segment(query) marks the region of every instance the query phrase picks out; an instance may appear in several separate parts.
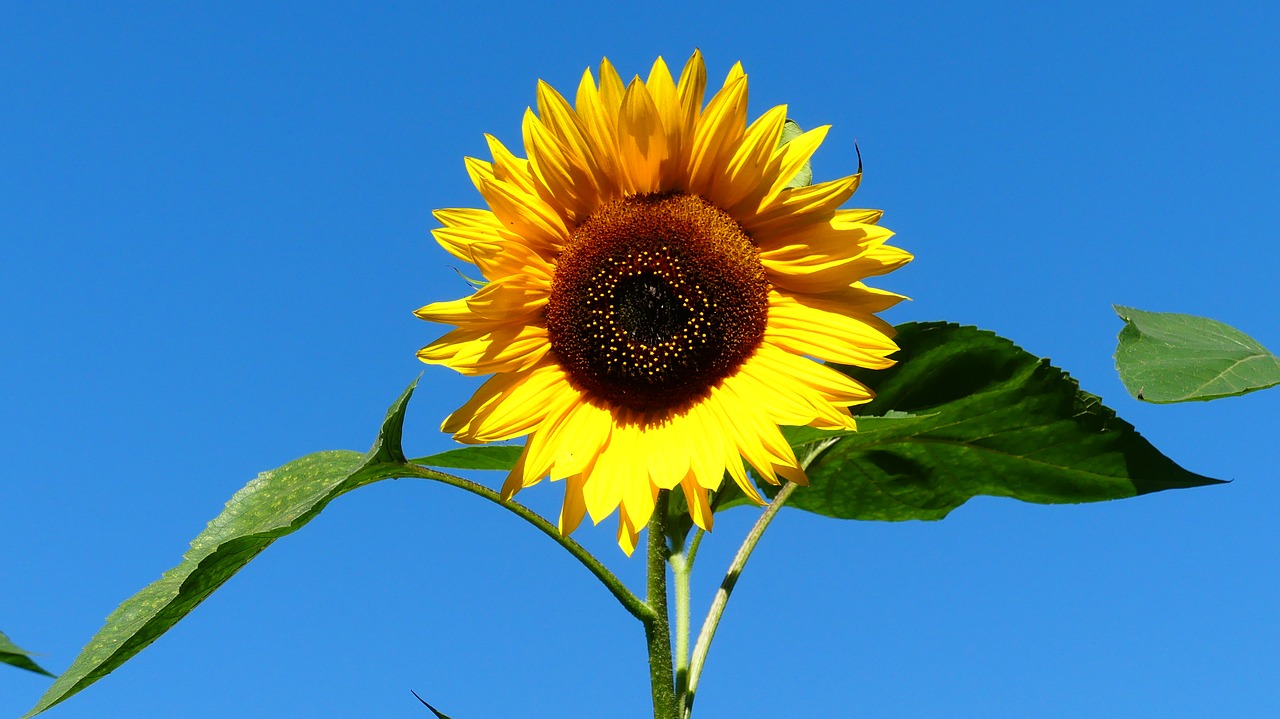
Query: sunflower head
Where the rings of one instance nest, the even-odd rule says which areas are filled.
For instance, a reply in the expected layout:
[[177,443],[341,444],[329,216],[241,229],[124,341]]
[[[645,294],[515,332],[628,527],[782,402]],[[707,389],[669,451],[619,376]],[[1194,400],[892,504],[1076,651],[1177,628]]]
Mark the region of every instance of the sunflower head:
[[493,375],[441,427],[463,443],[483,443],[528,435],[521,457],[502,488],[504,498],[547,477],[566,480],[559,529],[570,533],[587,513],[597,522],[619,509],[619,544],[632,552],[661,490],[681,488],[694,523],[711,529],[711,497],[727,474],[748,497],[762,502],[744,467],[744,458],[764,480],[806,482],[803,469],[778,429],[781,424],[854,429],[850,407],[870,400],[868,388],[814,359],[875,368],[892,365],[892,328],[874,315],[902,297],[865,286],[863,280],[906,264],[911,255],[885,244],[892,233],[878,226],[879,211],[838,209],[855,191],[861,174],[808,186],[793,182],[827,133],[823,126],[782,142],[787,107],[777,106],[747,125],[747,78],[739,64],[704,106],[706,75],[701,56],[694,52],[677,83],[660,57],[647,77],[626,83],[606,60],[598,81],[586,70],[572,105],[546,83],[538,84],[536,108],[523,116],[524,160],[488,136],[492,162],[467,158],[466,166],[488,209],[440,209],[435,237],[448,252],[477,266],[487,282],[470,297],[425,305],[417,316],[456,327],[417,353],[424,362],[447,365],[464,374]]

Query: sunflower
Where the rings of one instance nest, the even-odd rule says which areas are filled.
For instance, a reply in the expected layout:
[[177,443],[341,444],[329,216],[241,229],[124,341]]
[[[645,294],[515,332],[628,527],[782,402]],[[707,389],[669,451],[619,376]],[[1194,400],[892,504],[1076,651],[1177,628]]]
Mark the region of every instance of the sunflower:
[[547,477],[566,482],[558,528],[568,535],[588,513],[596,524],[619,508],[618,544],[629,554],[652,513],[660,490],[682,489],[695,524],[711,529],[710,497],[727,474],[748,497],[763,502],[744,468],[743,458],[768,482],[807,480],[779,425],[854,429],[850,407],[872,399],[868,388],[814,359],[878,369],[892,365],[893,329],[873,314],[894,305],[902,296],[866,287],[862,279],[894,270],[912,257],[884,243],[893,234],[877,225],[881,211],[838,208],[855,193],[861,174],[803,187],[794,181],[829,129],[821,126],[780,144],[788,109],[778,105],[747,125],[747,77],[738,63],[704,108],[706,70],[696,51],[676,82],[660,57],[645,80],[624,81],[606,59],[601,65],[599,85],[588,68],[572,106],[544,81],[537,84],[537,112],[526,110],[522,127],[526,160],[487,135],[492,162],[467,157],[465,167],[489,209],[439,209],[436,239],[449,253],[476,265],[487,281],[470,297],[427,305],[415,312],[420,318],[457,327],[418,352],[419,359],[471,375],[494,374],[441,427],[465,444],[529,437],[501,492],[504,500]]

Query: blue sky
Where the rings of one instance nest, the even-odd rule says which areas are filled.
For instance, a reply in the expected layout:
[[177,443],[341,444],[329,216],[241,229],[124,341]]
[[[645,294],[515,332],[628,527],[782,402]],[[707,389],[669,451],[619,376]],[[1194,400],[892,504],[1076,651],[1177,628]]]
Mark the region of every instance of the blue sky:
[[[740,59],[750,75],[752,116],[783,102],[803,126],[834,125],[813,166],[818,180],[850,173],[857,140],[867,168],[855,205],[878,208],[917,261],[879,283],[915,299],[888,314],[891,321],[946,319],[995,330],[1069,371],[1184,467],[1235,483],[1096,505],[1047,507],[979,497],[938,523],[849,523],[786,511],[768,532],[731,601],[698,695],[698,716],[914,717],[1273,716],[1280,714],[1280,597],[1274,429],[1280,390],[1206,404],[1152,407],[1128,398],[1114,373],[1115,304],[1214,316],[1280,351],[1277,294],[1280,164],[1279,11],[1273,3],[922,4],[565,4],[465,4],[12,4],[0,11],[0,296],[6,340],[0,345],[0,577],[0,630],[61,672],[113,607],[178,561],[188,542],[254,474],[320,448],[366,449],[388,403],[423,369],[413,353],[444,330],[413,318],[412,309],[468,291],[430,235],[433,208],[478,205],[461,157],[485,155],[485,131],[518,146],[520,119],[540,77],[568,93],[584,68],[607,56],[626,74],[646,72],[656,54],[678,66],[698,46],[716,77]],[[642,630],[576,563],[520,522],[476,499],[430,483],[385,481],[342,498],[304,530],[273,545],[182,623],[120,670],[46,715],[50,717],[427,716],[411,688],[457,718],[646,716],[648,695]],[[450,447],[437,425],[478,383],[429,367],[409,413],[406,446],[412,457]],[[755,514],[741,508],[720,518],[694,570],[697,617]],[[43,677],[0,670],[0,716],[25,712],[48,685]],[[643,564],[616,551],[611,523],[575,535],[635,584]],[[561,488],[542,484],[520,498],[554,517]]]

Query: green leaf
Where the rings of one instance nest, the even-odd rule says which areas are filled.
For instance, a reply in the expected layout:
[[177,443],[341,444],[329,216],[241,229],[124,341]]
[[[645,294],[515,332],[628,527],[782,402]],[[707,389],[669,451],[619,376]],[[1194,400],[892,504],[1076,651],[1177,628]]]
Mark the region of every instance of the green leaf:
[[1128,391],[1138,399],[1154,403],[1171,403],[1197,400],[1204,401],[1241,394],[1280,385],[1280,359],[1250,337],[1228,325],[1206,318],[1182,314],[1149,312],[1116,305],[1114,309],[1126,323],[1119,334],[1115,360],[1121,379]]
[[522,445],[479,445],[464,447],[447,451],[426,457],[412,460],[413,464],[431,467],[441,467],[458,469],[495,470],[509,471],[514,467],[523,449]]
[[416,379],[390,408],[371,451],[364,454],[352,451],[328,451],[311,454],[260,475],[233,496],[224,509],[192,542],[181,563],[119,606],[66,672],[60,676],[24,719],[50,708],[102,678],[157,639],[278,538],[293,533],[317,516],[333,499],[353,489],[383,479],[400,476],[405,460],[400,444],[406,405],[416,386]]
[[56,676],[42,668],[30,658],[30,653],[15,645],[4,633],[0,631],[0,662],[8,664],[29,671],[51,677]]
[[[798,172],[785,186],[786,188],[804,187],[811,184],[813,175],[811,164],[807,159]],[[779,148],[805,132],[794,120],[786,119],[779,141]]]
[[848,369],[849,374],[877,390],[877,399],[859,409],[871,415],[903,410],[917,415],[914,419],[862,424],[861,431],[802,444],[799,450],[815,452],[807,471],[811,485],[795,492],[787,505],[839,518],[889,520],[940,519],[975,495],[1004,496],[1035,503],[1074,503],[1123,498],[1160,490],[1220,483],[1185,470],[1159,452],[1096,397],[1081,390],[1067,374],[990,332],[944,323],[912,324],[899,326],[897,366],[883,371]]

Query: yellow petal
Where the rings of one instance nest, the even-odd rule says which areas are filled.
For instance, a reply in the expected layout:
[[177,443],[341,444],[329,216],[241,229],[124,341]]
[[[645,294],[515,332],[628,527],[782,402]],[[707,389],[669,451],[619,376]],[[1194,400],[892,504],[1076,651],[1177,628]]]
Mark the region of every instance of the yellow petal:
[[746,75],[743,66],[740,61],[734,64],[727,75],[723,85],[723,87],[728,87],[740,81],[745,81]]
[[606,117],[614,119],[615,127],[621,108],[626,89],[619,74],[607,59],[603,59],[601,64],[600,71],[600,84],[599,95]]
[[583,221],[598,207],[600,192],[590,171],[583,166],[584,161],[552,134],[530,110],[525,114],[522,126],[525,144],[533,171],[541,187],[540,195],[544,195],[552,201],[547,203],[559,209],[561,220],[570,225]]
[[689,509],[690,515],[695,524],[704,530],[711,531],[713,524],[713,515],[709,502],[707,490],[698,485],[695,478],[689,477],[680,483]]
[[660,172],[660,186],[666,188],[674,186],[682,173],[684,167],[678,166],[684,127],[684,118],[676,86],[669,70],[660,56],[655,62],[647,79],[645,85],[653,102],[665,136],[665,155]]
[[470,244],[468,248],[471,254],[471,260],[486,278],[493,282],[517,275],[524,275],[549,287],[554,273],[554,266],[525,243],[507,238],[506,234],[499,234],[495,239],[477,239]]
[[596,458],[594,468],[584,484],[584,500],[593,523],[597,524],[614,511],[618,506],[622,498],[622,484],[634,477],[633,465],[627,465],[633,454],[630,450],[629,436],[618,427],[614,426],[607,441]]
[[772,178],[772,184],[757,205],[759,207],[767,207],[777,200],[779,194],[811,158],[826,136],[830,128],[828,124],[804,132],[776,150],[771,158],[768,173]]
[[566,477],[565,497],[558,520],[558,528],[562,535],[568,536],[578,527],[585,513],[586,507],[583,497],[583,488],[584,478],[582,474]]
[[559,249],[568,239],[569,233],[560,214],[540,197],[521,190],[512,184],[495,180],[480,182],[480,191],[495,215],[510,231],[522,237],[534,247],[548,247]]
[[886,245],[870,246],[860,253],[842,256],[838,254],[825,256],[817,255],[808,260],[797,259],[793,256],[784,259],[766,258],[762,252],[761,259],[771,283],[776,286],[795,293],[819,294],[840,290],[868,277],[886,273],[904,265],[912,259],[912,255],[898,248]]
[[847,305],[838,304],[816,296],[782,294],[774,291],[770,293],[768,341],[796,355],[807,355],[827,361],[879,369],[891,366],[894,362],[887,358],[899,349],[892,340],[893,328],[887,323],[871,315],[856,315],[851,313]]
[[745,198],[756,193],[758,188],[761,196],[769,187],[761,187],[770,159],[775,153],[787,115],[787,107],[783,105],[772,108],[748,127],[740,144],[713,184],[709,197],[717,206],[729,210]]
[[623,496],[620,506],[620,514],[629,528],[634,542],[634,537],[649,521],[655,508],[658,488],[646,478],[641,477],[633,479],[625,484]]
[[626,177],[625,191],[632,194],[640,194],[656,192],[662,188],[661,179],[662,162],[668,157],[666,135],[658,109],[645,85],[637,78],[628,87],[624,96],[618,122],[619,150]]
[[648,427],[640,434],[640,450],[647,465],[647,471],[640,474],[647,477],[660,489],[672,489],[684,478],[688,471],[690,463],[690,454],[686,442],[687,432],[684,421],[678,418],[653,426]]
[[772,483],[778,483],[777,476],[780,472],[788,479],[793,479],[797,476],[803,477],[793,452],[781,434],[777,426],[761,416],[760,412],[754,411],[752,398],[737,395],[734,384],[726,382],[718,388],[716,393],[724,407],[736,420],[733,430],[739,453],[754,467],[761,476]]
[[[728,446],[725,432],[717,422],[714,408],[707,405],[712,401],[710,398],[690,408],[684,415],[688,443],[691,449],[690,471],[703,489],[716,490],[720,487],[728,465],[730,456],[736,459],[736,447]],[[738,458],[737,463],[740,469],[741,462]]]
[[632,526],[628,517],[625,513],[620,514],[618,534],[618,543],[623,552],[629,557],[632,555],[638,542],[638,529]]
[[417,355],[421,361],[431,364],[444,364],[463,374],[472,375],[505,372],[518,372],[529,369],[543,358],[551,347],[544,327],[518,324],[489,329],[456,329],[420,350]]
[[706,72],[702,57],[696,49],[685,65],[679,81],[677,92],[681,108],[680,128],[679,132],[682,139],[679,165],[682,169],[687,167],[698,117],[701,111],[706,85]]
[[753,360],[768,368],[777,375],[790,377],[792,381],[802,383],[832,405],[846,406],[864,403],[873,398],[873,393],[863,384],[838,371],[804,357],[798,356],[767,342],[761,346]]
[[[743,448],[746,443],[741,437],[738,426],[741,419],[737,414],[743,411],[731,392],[730,394],[723,385],[713,390],[711,394],[700,406],[707,411],[703,414],[704,432],[713,433],[724,438],[724,449],[723,462],[730,476],[747,497],[759,504],[764,504],[764,500],[747,475],[742,464]],[[708,479],[701,485],[709,489],[715,489],[720,485],[721,476],[717,476],[712,480]],[[746,454],[749,462],[752,456]],[[707,485],[714,481],[714,486]]]
[[689,158],[685,190],[691,194],[708,195],[719,171],[733,155],[745,132],[747,103],[747,81],[742,77],[718,91],[698,119]]
[[761,257],[774,261],[813,261],[832,256],[841,257],[854,257],[873,247],[881,245],[894,234],[889,230],[858,219],[870,216],[878,216],[879,212],[867,210],[854,213],[839,210],[833,215],[814,215],[809,223],[793,223],[787,231],[766,233],[754,237],[761,250]]
[[433,216],[445,226],[434,230],[432,234],[440,245],[451,254],[466,261],[472,261],[470,246],[474,243],[501,239],[501,225],[491,211],[484,210],[461,208],[434,211]]
[[840,406],[834,404],[810,386],[788,374],[777,372],[771,364],[754,357],[745,363],[733,377],[726,379],[725,383],[732,383],[735,392],[767,415],[768,419],[776,425],[803,426],[820,419],[826,424],[843,426],[847,421],[847,414],[842,414]]
[[486,133],[485,137],[494,160],[491,164],[493,179],[511,184],[522,191],[531,194],[536,194],[532,172],[529,161],[515,156],[496,138]]
[[583,121],[565,99],[553,87],[539,80],[537,96],[540,119],[551,133],[558,140],[571,152],[573,159],[583,167],[594,172],[597,166],[601,150],[593,141]]
[[617,155],[616,111],[610,113],[606,111],[589,68],[581,78],[576,97],[576,113],[589,140],[591,146],[595,149],[597,165],[604,177],[600,185],[611,193],[621,193],[622,180]]
[[414,311],[419,318],[430,321],[472,327],[488,327],[495,323],[513,323],[529,321],[545,305],[550,293],[550,285],[543,279],[528,275],[511,275],[490,282],[469,297],[458,300],[434,303]]
[[525,462],[528,452],[528,445],[526,444],[516,463],[510,471],[502,487],[500,495],[502,501],[506,501],[510,499],[524,486],[522,480]]
[[466,443],[484,443],[508,439],[529,433],[538,427],[546,417],[556,398],[566,393],[577,394],[568,384],[562,370],[555,363],[545,362],[526,372],[496,375],[485,383],[468,402],[449,416],[442,425],[442,430],[453,433],[456,440]]
[[609,437],[612,418],[609,412],[579,398],[569,394],[569,403],[549,412],[538,432],[538,442],[531,441],[531,465],[551,473],[553,480],[585,471],[592,460],[606,443]]
[[757,213],[735,216],[750,236],[780,234],[811,224],[815,216],[833,216],[837,208],[851,197],[856,189],[860,178],[856,175],[803,187],[788,188],[779,192],[775,200],[766,207],[761,207]]
[[[535,433],[531,434],[526,445],[527,450],[523,478],[524,486],[530,486],[537,483],[550,474],[558,457],[565,449],[560,441],[560,437],[571,415],[583,404],[581,396],[571,391],[541,397],[544,403],[543,416]],[[581,447],[584,452],[592,452],[594,448]]]

